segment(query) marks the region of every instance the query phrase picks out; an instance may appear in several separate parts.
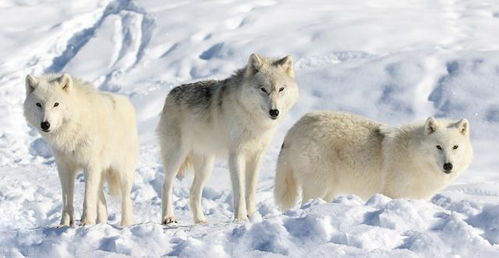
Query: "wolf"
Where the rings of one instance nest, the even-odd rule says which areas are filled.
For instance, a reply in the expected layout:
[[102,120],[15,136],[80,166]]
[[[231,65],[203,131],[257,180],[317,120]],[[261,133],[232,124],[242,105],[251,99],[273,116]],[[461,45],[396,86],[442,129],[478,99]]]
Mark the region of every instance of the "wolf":
[[24,104],[24,115],[28,123],[37,130],[48,143],[54,155],[62,189],[63,208],[60,226],[74,226],[73,202],[75,175],[78,171],[83,170],[86,182],[84,199],[83,212],[80,224],[84,225],[107,222],[107,207],[102,184],[107,181],[111,194],[121,196],[122,208],[121,225],[126,226],[133,223],[131,198],[130,194],[138,158],[138,137],[137,133],[134,107],[126,97],[96,90],[93,86],[67,74],[48,74],[37,77],[30,75],[26,75],[26,96]]
[[469,135],[469,122],[465,119],[454,121],[430,117],[424,122],[418,122],[395,127],[372,121],[357,115],[341,112],[319,111],[309,113],[302,117],[287,133],[279,155],[276,171],[274,194],[276,204],[283,210],[291,209],[296,203],[301,187],[302,197],[302,204],[313,198],[321,198],[330,202],[337,194],[356,194],[365,200],[377,192],[392,198],[428,199],[455,179],[470,165],[473,155],[473,150]]
[[236,71],[234,75],[224,80],[211,80],[182,85],[171,90],[167,96],[157,129],[165,176],[162,197],[162,225],[175,222],[172,204],[172,187],[175,176],[182,177],[188,167],[193,166],[195,174],[190,192],[190,205],[195,223],[207,223],[200,204],[203,186],[213,170],[215,158],[228,157],[233,193],[235,221],[244,221],[255,212],[255,194],[261,156],[268,145],[279,123],[296,102],[299,94],[298,87],[294,74],[293,60],[290,55],[279,59],[270,59],[252,53],[245,67]]

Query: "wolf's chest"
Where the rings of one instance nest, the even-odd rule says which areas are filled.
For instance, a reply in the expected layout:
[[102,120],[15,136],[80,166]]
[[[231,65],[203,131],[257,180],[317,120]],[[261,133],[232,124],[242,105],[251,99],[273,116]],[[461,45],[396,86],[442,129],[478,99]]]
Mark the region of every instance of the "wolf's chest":
[[66,160],[76,164],[86,163],[85,161],[96,155],[95,154],[95,143],[92,139],[80,134],[72,134],[62,133],[50,138],[48,141],[55,154],[61,156]]

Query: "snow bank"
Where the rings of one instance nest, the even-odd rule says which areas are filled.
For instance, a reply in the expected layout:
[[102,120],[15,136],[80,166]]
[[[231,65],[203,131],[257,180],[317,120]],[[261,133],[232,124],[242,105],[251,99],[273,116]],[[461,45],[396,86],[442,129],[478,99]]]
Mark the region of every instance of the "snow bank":
[[[479,257],[497,256],[497,235],[498,207],[487,207],[479,214],[470,216],[463,210],[459,212],[462,202],[453,202],[442,196],[437,196],[433,203],[424,201],[403,199],[393,200],[381,195],[375,195],[365,203],[355,196],[339,196],[329,204],[319,200],[312,200],[299,209],[295,209],[280,215],[268,211],[260,214],[261,220],[253,223],[237,224],[223,222],[207,225],[177,225],[164,227],[154,223],[144,223],[122,229],[112,225],[101,225],[79,228],[28,228],[1,232],[0,246],[6,256],[79,256],[117,254],[128,256],[158,256],[163,255],[187,257],[207,256],[212,257],[231,257],[235,256],[256,257],[263,255],[279,255],[295,257],[325,255],[370,256],[385,256],[394,257],[402,255],[408,257],[433,256],[446,257],[450,256]],[[444,209],[436,203],[449,202],[454,209]]]

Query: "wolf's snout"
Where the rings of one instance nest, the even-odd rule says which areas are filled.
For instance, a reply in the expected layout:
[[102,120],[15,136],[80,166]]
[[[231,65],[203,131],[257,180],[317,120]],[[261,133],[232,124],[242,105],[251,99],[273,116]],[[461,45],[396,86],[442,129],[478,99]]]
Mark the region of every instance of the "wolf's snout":
[[453,168],[453,164],[451,163],[445,163],[443,166],[444,171],[445,173],[449,173],[451,172]]
[[270,115],[272,119],[276,119],[277,118],[279,114],[279,110],[277,109],[272,109],[269,111],[269,115]]
[[40,124],[42,125],[40,125],[42,130],[44,131],[48,131],[50,127],[50,123],[47,121],[45,121]]

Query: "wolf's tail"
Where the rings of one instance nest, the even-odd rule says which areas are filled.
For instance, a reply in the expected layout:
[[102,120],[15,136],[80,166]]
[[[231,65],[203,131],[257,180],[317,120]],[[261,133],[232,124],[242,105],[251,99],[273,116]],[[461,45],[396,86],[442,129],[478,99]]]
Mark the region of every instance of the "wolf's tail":
[[192,160],[190,156],[187,156],[180,167],[176,176],[177,179],[182,180],[184,177],[186,173],[192,166]]
[[292,169],[287,166],[287,162],[283,161],[283,150],[281,150],[278,160],[276,171],[275,183],[274,194],[275,203],[280,209],[284,211],[289,209],[293,207],[296,203],[298,196],[298,188],[297,183],[294,177]]

